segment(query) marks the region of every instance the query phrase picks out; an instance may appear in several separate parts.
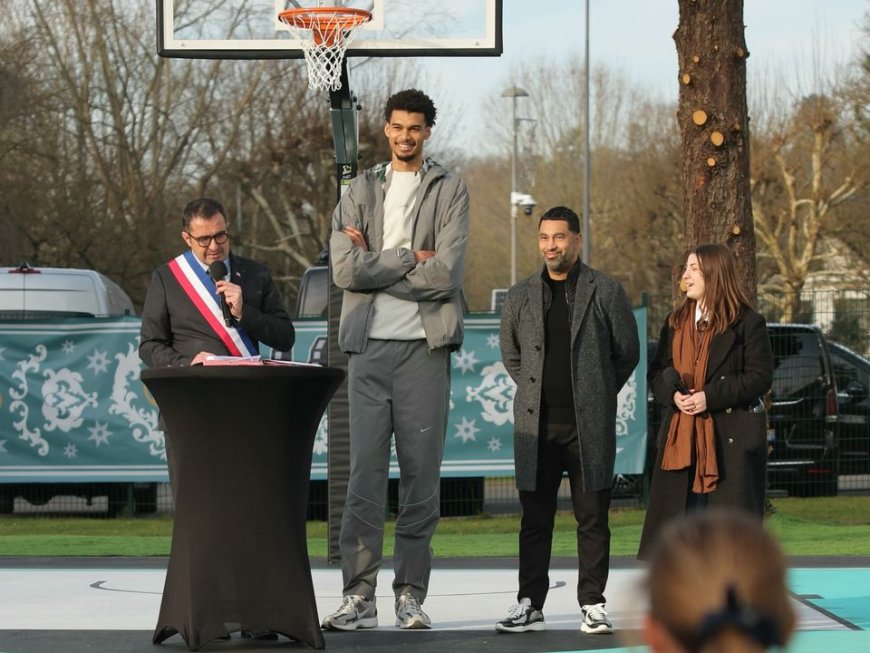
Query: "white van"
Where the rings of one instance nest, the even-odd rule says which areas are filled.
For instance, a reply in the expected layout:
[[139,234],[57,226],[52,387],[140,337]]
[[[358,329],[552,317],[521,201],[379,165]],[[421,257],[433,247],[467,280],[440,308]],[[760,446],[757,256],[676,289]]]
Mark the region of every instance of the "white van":
[[131,299],[121,287],[104,275],[94,270],[66,268],[35,268],[25,262],[17,267],[0,268],[0,319],[38,319],[64,316],[99,317],[134,315],[134,308]]

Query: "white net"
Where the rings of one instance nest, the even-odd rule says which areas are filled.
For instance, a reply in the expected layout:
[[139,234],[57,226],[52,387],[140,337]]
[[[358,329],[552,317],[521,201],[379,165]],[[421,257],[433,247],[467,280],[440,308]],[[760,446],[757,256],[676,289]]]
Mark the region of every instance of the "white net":
[[279,14],[279,19],[287,25],[290,35],[299,42],[307,64],[309,88],[323,90],[337,90],[341,88],[341,74],[343,61],[348,45],[352,40],[357,28],[372,18],[370,12],[337,7],[333,8],[319,7],[306,10],[292,10],[284,11]]

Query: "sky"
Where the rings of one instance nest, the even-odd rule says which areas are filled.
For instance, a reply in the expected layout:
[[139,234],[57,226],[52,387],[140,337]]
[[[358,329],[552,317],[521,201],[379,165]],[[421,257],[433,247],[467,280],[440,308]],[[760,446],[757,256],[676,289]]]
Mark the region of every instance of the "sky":
[[[457,135],[462,141],[486,130],[480,106],[487,96],[497,97],[512,84],[511,75],[528,61],[577,57],[581,63],[584,55],[585,17],[585,0],[503,0],[503,53],[501,57],[473,58],[430,58],[421,60],[426,79],[437,82],[435,87],[450,88],[450,96],[462,105],[464,116]],[[826,72],[851,60],[858,51],[863,38],[861,27],[864,17],[870,13],[870,0],[744,0],[745,37],[750,55],[748,62],[750,97],[753,82],[774,75],[791,85],[811,86],[814,67]],[[651,97],[665,101],[676,101],[678,93],[676,49],[672,36],[679,22],[677,0],[590,0],[590,68],[605,65],[620,72],[633,83],[648,90]],[[505,99],[505,111],[509,110],[509,100]]]

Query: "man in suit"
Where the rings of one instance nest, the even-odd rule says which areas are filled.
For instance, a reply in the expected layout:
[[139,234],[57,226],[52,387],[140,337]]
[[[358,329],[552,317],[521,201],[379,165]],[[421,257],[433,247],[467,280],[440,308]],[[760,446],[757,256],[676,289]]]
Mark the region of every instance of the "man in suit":
[[514,430],[516,479],[522,510],[519,544],[519,581],[518,602],[495,628],[501,632],[541,631],[545,628],[542,610],[549,585],[548,572],[558,491],[564,472],[568,475],[577,530],[579,577],[577,591],[582,632],[609,633],[613,630],[605,608],[604,592],[609,572],[610,533],[608,515],[615,458],[617,395],[639,361],[639,341],[633,312],[622,286],[614,279],[585,265],[580,259],[582,241],[579,219],[573,210],[559,206],[544,213],[539,222],[539,247],[544,263],[544,269],[510,288],[502,310],[500,340],[503,364],[517,386],[514,401]]
[[[290,318],[283,305],[266,266],[250,259],[231,254],[227,221],[222,205],[214,199],[200,198],[189,202],[183,211],[181,236],[189,250],[156,269],[152,275],[142,314],[140,357],[149,368],[200,364],[208,355],[257,355],[260,342],[280,351],[290,350],[294,341],[294,329]],[[227,278],[212,282],[208,270],[217,261],[223,262],[228,272]],[[219,298],[222,292],[230,313],[230,326],[225,323]]]

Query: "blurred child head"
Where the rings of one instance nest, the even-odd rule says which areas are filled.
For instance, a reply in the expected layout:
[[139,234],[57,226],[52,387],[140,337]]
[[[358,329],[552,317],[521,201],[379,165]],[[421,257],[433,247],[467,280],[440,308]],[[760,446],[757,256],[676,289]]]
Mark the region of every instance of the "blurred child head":
[[647,580],[650,605],[644,629],[647,642],[654,653],[697,653],[754,652],[785,644],[793,632],[795,620],[786,585],[786,561],[777,543],[756,519],[735,512],[714,510],[693,514],[671,525],[663,534],[651,558]]

